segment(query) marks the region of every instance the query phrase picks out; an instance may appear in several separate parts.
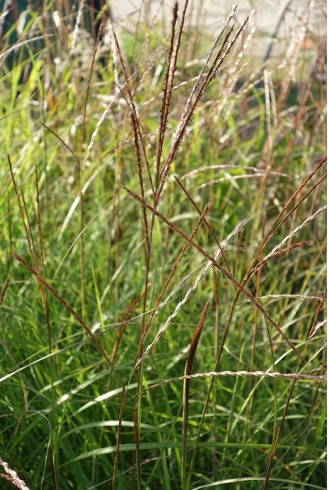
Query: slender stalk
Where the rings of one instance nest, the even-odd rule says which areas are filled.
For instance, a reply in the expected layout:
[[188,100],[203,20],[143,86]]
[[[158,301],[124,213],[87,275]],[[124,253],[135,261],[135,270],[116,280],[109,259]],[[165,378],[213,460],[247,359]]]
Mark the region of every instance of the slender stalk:
[[189,243],[215,266],[219,271],[225,275],[238,290],[237,294],[238,294],[237,300],[239,296],[238,293],[243,292],[262,313],[277,330],[284,339],[289,346],[294,352],[297,357],[301,356],[296,348],[290,341],[284,332],[280,328],[278,324],[270,317],[263,307],[245,287],[241,284],[226,270],[218,264],[218,262],[201,247],[192,240],[180,229],[174,225],[155,209],[151,206],[145,203],[141,198],[125,187],[124,187],[127,192],[144,206],[145,206],[163,221],[175,232],[183,238]]
[[74,317],[87,333],[101,355],[105,360],[109,366],[111,370],[122,384],[124,384],[114,368],[110,359],[101,345],[98,339],[84,321],[74,309],[69,304],[56,290],[50,283],[40,276],[39,272],[32,267],[21,257],[17,254],[13,253],[14,258],[19,262],[31,273],[36,277],[36,279],[50,291],[52,295],[56,297],[63,305],[68,312]]
[[182,440],[182,490],[186,490],[190,487],[187,485],[187,452],[188,430],[189,399],[190,385],[190,380],[189,376],[191,375],[196,352],[205,321],[209,305],[209,301],[207,301],[203,310],[199,321],[194,330],[187,359],[185,364],[183,388],[183,417]]

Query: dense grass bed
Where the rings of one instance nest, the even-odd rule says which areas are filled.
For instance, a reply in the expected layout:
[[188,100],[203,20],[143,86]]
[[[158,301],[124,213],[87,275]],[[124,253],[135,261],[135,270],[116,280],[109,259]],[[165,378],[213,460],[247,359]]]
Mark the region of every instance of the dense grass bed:
[[183,4],[172,15],[171,33],[158,24],[145,24],[141,18],[132,31],[119,29],[107,19],[107,51],[100,61],[77,24],[69,34],[64,18],[58,28],[44,24],[54,36],[36,49],[28,42],[30,26],[23,32],[12,68],[1,57],[0,102],[0,212],[1,228],[0,271],[1,426],[0,437],[1,488],[60,489],[175,489],[232,488],[326,489],[325,338],[326,225],[325,214],[326,89],[317,72],[324,63],[321,50],[313,66],[319,39],[313,38],[313,51],[308,55],[302,48],[306,34],[300,26],[279,66],[265,65],[251,55],[251,29],[229,21],[220,34],[182,25]]

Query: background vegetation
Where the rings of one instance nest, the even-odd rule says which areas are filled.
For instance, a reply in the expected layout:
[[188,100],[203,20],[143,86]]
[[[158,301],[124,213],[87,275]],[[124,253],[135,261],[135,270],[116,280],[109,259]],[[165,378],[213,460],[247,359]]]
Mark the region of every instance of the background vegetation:
[[[324,71],[324,46],[314,36],[310,53],[304,51],[308,11],[304,11],[285,56],[275,68],[252,57],[252,32],[247,23],[237,26],[232,15],[220,33],[201,32],[184,18],[187,3],[180,2],[179,10],[173,10],[169,31],[158,23],[138,21],[132,31],[118,31],[106,9],[102,13],[102,35],[91,48],[91,38],[74,17],[49,10],[30,12],[30,21],[22,25],[15,50],[5,43],[0,55],[1,227],[0,273],[1,425],[1,488],[59,489],[162,488],[311,489],[325,489],[325,375],[326,353],[324,326],[326,232],[324,217],[326,126]],[[41,44],[30,39],[45,35]]]

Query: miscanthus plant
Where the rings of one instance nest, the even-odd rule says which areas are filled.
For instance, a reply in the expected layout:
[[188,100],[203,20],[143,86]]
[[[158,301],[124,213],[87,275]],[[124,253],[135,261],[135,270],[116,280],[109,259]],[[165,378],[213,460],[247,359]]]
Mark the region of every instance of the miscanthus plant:
[[[324,52],[314,36],[311,60],[303,49],[313,1],[300,13],[298,24],[283,58],[276,64],[252,56],[252,21],[247,17],[238,25],[234,9],[217,32],[204,31],[188,21],[193,7],[186,1],[176,2],[164,27],[160,3],[157,18],[139,16],[133,31],[118,29],[108,8],[101,11],[102,25],[92,50],[82,49],[85,37],[80,24],[84,3],[73,27],[57,10],[52,18],[51,7],[23,31],[15,47],[6,46],[0,55],[1,227],[0,272],[1,425],[0,438],[1,488],[60,489],[166,489],[237,488],[325,489],[325,382],[326,360],[325,313],[325,154],[326,108],[323,76]],[[5,64],[10,49],[15,49],[16,60],[12,67]],[[31,35],[46,39],[42,47],[32,47]]]

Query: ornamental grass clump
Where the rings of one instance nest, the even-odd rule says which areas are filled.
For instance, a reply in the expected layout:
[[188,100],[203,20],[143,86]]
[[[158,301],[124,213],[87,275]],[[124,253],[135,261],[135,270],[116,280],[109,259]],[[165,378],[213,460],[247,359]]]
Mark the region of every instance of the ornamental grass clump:
[[[46,4],[42,12],[33,12],[33,24],[23,29],[15,47],[5,44],[0,54],[1,230],[0,270],[1,374],[1,448],[3,488],[58,489],[134,488],[197,489],[224,486],[234,488],[325,488],[326,298],[326,270],[325,266],[326,92],[324,77],[315,75],[314,66],[324,68],[325,60],[322,40],[309,29],[313,15],[319,15],[313,0],[295,12],[294,29],[288,37],[288,48],[278,35],[289,9],[280,11],[279,24],[262,57],[258,57],[254,11],[243,16],[237,6],[212,29],[202,24],[202,5],[183,0],[167,8],[162,1],[154,9],[146,2],[131,21],[121,26],[115,20],[115,5],[102,7],[94,18],[93,31],[98,33],[88,51],[83,23],[89,2],[81,2],[73,17],[65,15],[58,2]],[[34,36],[45,42],[39,50],[32,47]],[[6,58],[15,50],[15,64],[6,66]],[[273,57],[279,45],[279,60]]]

